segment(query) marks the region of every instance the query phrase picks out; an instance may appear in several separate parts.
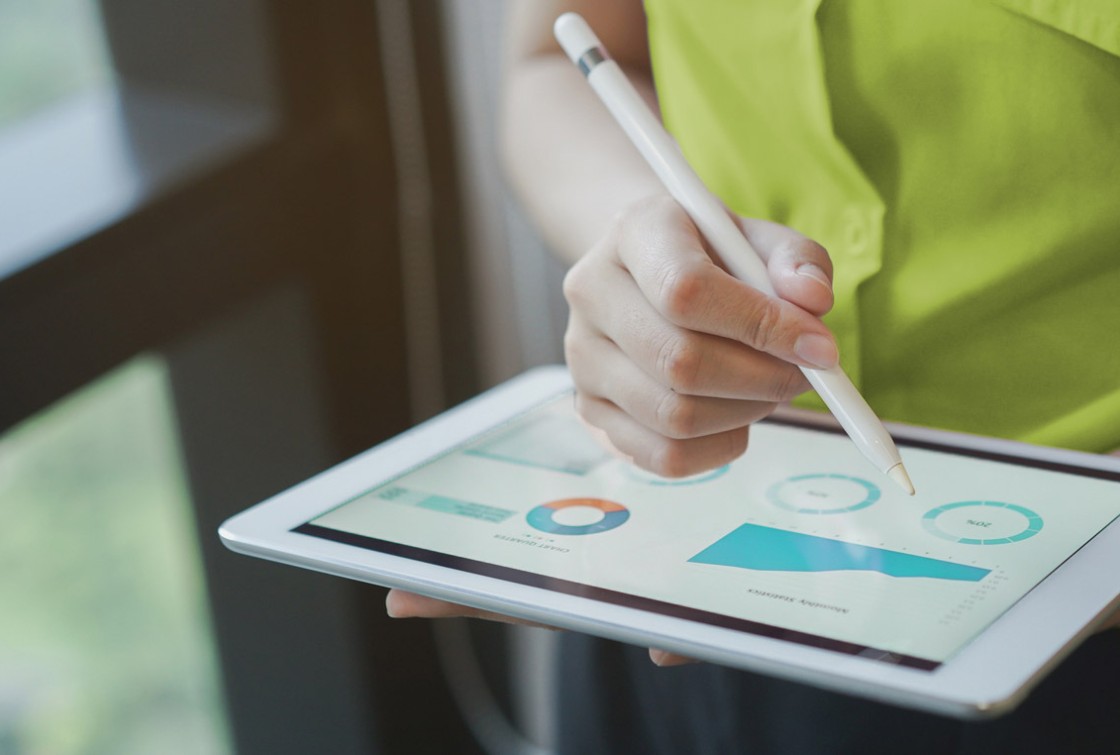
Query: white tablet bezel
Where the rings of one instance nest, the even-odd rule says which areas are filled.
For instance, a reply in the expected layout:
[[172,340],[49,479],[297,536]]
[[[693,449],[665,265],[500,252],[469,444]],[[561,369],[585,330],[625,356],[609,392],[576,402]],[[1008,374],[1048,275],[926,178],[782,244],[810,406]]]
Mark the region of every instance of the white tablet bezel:
[[[571,595],[422,562],[290,531],[343,502],[571,388],[564,367],[535,369],[229,519],[219,530],[223,542],[234,551],[388,587],[397,587],[539,622],[770,674],[876,700],[964,718],[997,715],[1012,708],[1120,602],[1120,521],[1114,521],[972,641],[933,671],[925,671]],[[895,438],[1119,473],[1120,459],[914,427],[891,425]],[[805,424],[830,427],[831,417],[787,409],[782,414]]]

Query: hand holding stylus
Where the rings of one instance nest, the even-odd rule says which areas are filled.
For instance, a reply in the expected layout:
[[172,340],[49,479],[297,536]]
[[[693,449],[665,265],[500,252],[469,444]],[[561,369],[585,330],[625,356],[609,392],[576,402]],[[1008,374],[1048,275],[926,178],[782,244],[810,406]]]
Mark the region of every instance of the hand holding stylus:
[[[720,263],[736,278],[763,295],[777,296],[765,258],[751,243],[699,178],[649,107],[579,14],[567,13],[557,19],[554,30],[561,47],[577,67],[671,195],[680,204]],[[768,350],[769,343],[745,341],[748,345],[796,363],[862,454],[879,470],[912,496],[914,489],[892,438],[831,354],[825,359],[822,341],[813,332],[805,332],[792,342],[793,359],[783,349]],[[771,309],[745,312],[755,316],[747,333],[766,330],[772,322]],[[712,300],[715,292],[707,290],[696,294]]]
[[765,259],[777,296],[765,294],[736,279],[710,257],[699,231],[677,203],[665,193],[634,204],[618,215],[611,231],[573,267],[564,284],[571,310],[566,341],[567,362],[577,388],[577,410],[623,455],[640,466],[667,477],[687,476],[726,464],[746,451],[749,426],[810,387],[798,365],[830,367],[838,357],[831,335],[819,318],[832,307],[831,264],[824,248],[788,228],[767,221],[737,219]]

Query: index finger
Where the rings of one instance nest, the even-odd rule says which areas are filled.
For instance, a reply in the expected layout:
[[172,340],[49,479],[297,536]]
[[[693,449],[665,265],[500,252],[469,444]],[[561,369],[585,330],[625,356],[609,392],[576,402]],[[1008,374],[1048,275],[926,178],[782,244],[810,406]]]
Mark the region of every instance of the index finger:
[[735,340],[789,362],[808,367],[828,369],[839,361],[834,340],[820,319],[792,303],[767,295],[736,279],[716,264],[709,255],[698,230],[682,209],[668,197],[649,201],[625,218],[618,231],[618,255],[644,295],[664,318],[678,326]]

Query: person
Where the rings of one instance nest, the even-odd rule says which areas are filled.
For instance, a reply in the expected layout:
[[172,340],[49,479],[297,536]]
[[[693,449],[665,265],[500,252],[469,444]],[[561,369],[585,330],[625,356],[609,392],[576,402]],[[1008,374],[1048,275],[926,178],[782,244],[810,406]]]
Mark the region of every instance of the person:
[[[581,415],[634,463],[666,476],[688,475],[721,465],[747,452],[750,425],[783,401],[820,408],[797,367],[841,363],[882,418],[1104,453],[1120,447],[1120,206],[1120,5],[1108,0],[1045,3],[1032,0],[944,0],[940,2],[718,0],[522,3],[515,20],[503,136],[512,182],[552,248],[572,264],[564,288],[572,310],[564,345]],[[1017,712],[991,723],[966,723],[894,708],[707,664],[657,668],[637,649],[575,635],[564,636],[562,752],[1104,752],[1120,747],[1120,631],[1100,632],[1060,667]],[[683,211],[670,198],[551,38],[551,21],[566,9],[581,12],[677,138],[691,163],[737,218],[747,238],[765,260],[778,297],[770,298],[727,275]],[[394,591],[387,602],[395,616],[478,615],[459,607]],[[655,663],[672,666],[685,660],[651,649]]]

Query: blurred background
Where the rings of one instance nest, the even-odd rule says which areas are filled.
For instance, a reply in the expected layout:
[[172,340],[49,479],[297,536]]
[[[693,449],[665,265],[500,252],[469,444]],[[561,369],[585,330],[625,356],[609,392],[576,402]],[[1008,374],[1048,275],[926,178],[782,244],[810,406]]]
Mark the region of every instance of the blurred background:
[[223,519],[532,365],[562,361],[562,267],[550,258],[506,192],[495,152],[506,9],[503,0],[0,0],[0,753],[247,753],[544,752],[552,738],[550,686],[553,636],[543,632],[455,622],[392,622],[384,617],[383,590],[232,555],[219,544],[215,530]]

